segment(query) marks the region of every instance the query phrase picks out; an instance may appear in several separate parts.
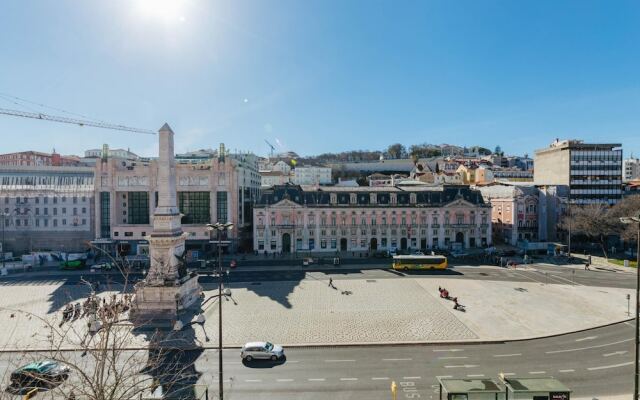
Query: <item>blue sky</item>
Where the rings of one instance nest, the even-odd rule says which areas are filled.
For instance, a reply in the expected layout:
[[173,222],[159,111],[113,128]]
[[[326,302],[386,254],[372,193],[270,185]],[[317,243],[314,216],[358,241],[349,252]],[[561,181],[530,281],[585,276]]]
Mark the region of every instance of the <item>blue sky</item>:
[[[8,101],[7,94],[101,120],[156,130],[166,121],[175,129],[177,151],[217,146],[222,141],[229,148],[267,154],[266,138],[281,150],[292,150],[304,155],[352,149],[382,149],[392,143],[448,143],[494,147],[499,144],[509,153],[523,154],[548,145],[555,137],[622,142],[626,152],[640,153],[640,3],[636,1],[486,1],[226,0],[159,0],[49,1],[7,0],[0,5],[0,95],[0,107],[43,111],[59,115],[64,113],[32,105],[27,108]],[[143,156],[156,153],[155,137],[0,116],[0,152],[34,150],[76,153],[108,143],[113,147],[127,147]]]

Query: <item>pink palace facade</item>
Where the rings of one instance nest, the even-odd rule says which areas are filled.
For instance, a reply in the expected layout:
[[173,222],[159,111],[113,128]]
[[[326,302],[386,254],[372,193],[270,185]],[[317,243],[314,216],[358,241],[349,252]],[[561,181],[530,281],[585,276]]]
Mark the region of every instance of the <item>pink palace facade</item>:
[[254,250],[260,253],[363,251],[387,250],[394,248],[405,250],[419,250],[485,247],[491,245],[491,206],[484,201],[480,192],[465,186],[408,187],[324,187],[291,185],[287,184],[262,190],[260,199],[253,209]]

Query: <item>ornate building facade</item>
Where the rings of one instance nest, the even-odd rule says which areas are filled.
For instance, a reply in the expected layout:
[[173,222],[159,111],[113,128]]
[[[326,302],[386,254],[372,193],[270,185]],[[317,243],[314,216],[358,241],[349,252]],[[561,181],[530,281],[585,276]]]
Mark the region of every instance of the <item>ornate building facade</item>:
[[263,191],[259,201],[253,209],[254,250],[263,253],[362,251],[386,250],[395,248],[403,250],[419,250],[484,247],[491,244],[491,207],[484,202],[481,193],[466,186],[413,187],[329,187],[281,185]]

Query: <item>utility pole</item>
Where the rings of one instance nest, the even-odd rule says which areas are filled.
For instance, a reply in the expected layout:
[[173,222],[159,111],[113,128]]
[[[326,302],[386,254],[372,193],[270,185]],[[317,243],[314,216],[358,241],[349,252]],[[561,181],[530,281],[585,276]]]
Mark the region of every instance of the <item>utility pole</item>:
[[637,250],[636,259],[637,263],[636,270],[636,298],[635,321],[635,363],[634,386],[634,400],[639,400],[639,383],[640,373],[639,369],[640,355],[640,212],[635,217],[621,217],[620,221],[625,224],[637,224]]

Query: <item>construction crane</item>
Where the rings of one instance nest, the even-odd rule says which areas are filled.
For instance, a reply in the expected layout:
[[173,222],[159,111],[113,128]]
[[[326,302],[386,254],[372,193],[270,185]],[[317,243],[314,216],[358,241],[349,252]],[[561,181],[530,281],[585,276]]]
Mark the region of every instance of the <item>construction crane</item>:
[[274,146],[269,142],[265,139],[266,144],[270,147],[270,158],[273,158],[275,147],[276,146]]
[[122,125],[91,121],[51,115],[40,113],[28,112],[17,110],[0,108],[0,114],[18,117],[37,119],[77,125],[82,126],[89,126],[98,128],[118,130],[153,135],[157,133],[153,131],[129,127]]

